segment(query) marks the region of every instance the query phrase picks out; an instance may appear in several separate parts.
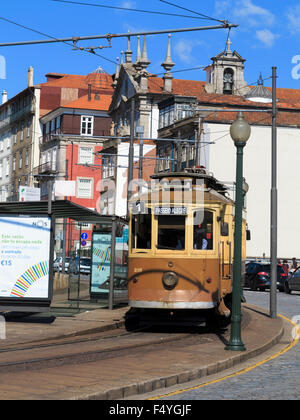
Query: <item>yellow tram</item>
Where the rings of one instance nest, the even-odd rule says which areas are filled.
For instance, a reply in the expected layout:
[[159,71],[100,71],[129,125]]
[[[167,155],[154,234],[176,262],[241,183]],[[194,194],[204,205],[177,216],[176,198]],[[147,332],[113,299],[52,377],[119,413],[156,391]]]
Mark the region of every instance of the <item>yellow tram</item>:
[[[234,225],[234,203],[228,196],[227,188],[204,169],[193,169],[177,173],[160,173],[152,177],[153,186],[146,192],[135,195],[132,199],[130,209],[128,279],[128,294],[130,310],[126,317],[127,328],[136,327],[140,322],[163,323],[167,322],[199,324],[215,317],[230,318]],[[245,262],[246,252],[246,220],[243,216],[242,258]]]

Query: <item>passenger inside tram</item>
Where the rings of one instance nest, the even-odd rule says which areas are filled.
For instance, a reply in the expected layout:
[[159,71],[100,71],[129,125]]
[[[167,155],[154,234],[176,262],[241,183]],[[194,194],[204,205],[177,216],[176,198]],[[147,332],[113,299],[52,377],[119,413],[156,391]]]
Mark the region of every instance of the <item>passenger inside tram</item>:
[[[193,248],[199,250],[213,250],[213,212],[205,211],[203,216],[203,211],[201,210],[194,213],[194,222],[202,221],[202,223],[194,224],[194,233]],[[201,216],[199,215],[201,211]]]

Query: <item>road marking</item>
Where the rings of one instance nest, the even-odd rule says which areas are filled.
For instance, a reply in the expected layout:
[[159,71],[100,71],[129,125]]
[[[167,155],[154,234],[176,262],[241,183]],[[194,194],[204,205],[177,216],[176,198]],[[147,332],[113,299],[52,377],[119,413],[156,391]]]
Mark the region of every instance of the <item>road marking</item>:
[[274,359],[282,355],[294,347],[298,343],[300,334],[300,329],[298,325],[288,318],[280,314],[278,315],[288,322],[289,322],[295,327],[297,332],[296,337],[293,341],[282,350],[267,358],[250,366],[239,371],[221,378],[209,381],[197,386],[187,388],[182,390],[176,391],[158,396],[147,399],[150,400],[156,400],[164,397],[168,397],[181,394],[182,393],[191,391],[199,389],[203,387],[215,384],[220,382],[246,373]]

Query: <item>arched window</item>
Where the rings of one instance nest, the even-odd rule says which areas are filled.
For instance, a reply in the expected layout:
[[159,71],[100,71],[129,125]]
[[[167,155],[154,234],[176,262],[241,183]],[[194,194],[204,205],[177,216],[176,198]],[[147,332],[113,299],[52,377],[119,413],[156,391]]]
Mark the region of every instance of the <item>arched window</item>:
[[233,88],[234,72],[231,68],[227,68],[224,70],[223,83],[223,93],[226,94],[232,95],[233,93]]

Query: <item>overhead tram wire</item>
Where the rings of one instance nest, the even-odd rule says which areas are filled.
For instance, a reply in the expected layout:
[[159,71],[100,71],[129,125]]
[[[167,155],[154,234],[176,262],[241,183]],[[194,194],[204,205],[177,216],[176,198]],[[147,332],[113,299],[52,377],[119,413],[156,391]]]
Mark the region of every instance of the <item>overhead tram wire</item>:
[[201,13],[195,11],[175,4],[165,0],[159,0],[159,1],[180,9],[188,11],[202,17],[202,19],[205,19],[215,21],[222,23],[228,22],[226,20],[222,20],[211,17]]
[[[100,4],[96,4],[84,2],[80,2],[67,0],[51,0],[54,2],[64,3],[69,4],[86,6],[113,9],[127,11],[131,11],[140,13],[144,13],[162,15],[168,16],[189,18],[196,19],[208,20],[206,17],[194,16],[178,14],[163,12],[140,9],[128,8],[124,7],[110,6]],[[224,22],[222,21],[218,21],[222,23]]]
[[[0,16],[0,20],[2,20],[6,22],[22,28],[27,30],[41,35],[46,37],[50,39],[54,42],[61,42],[76,49],[77,50],[92,54],[97,56],[116,65],[117,64],[116,62],[90,50],[89,48],[87,49],[83,47],[80,48],[73,45],[75,44],[71,44],[65,40],[60,40],[57,38],[34,29],[24,25],[18,23],[8,19]],[[8,45],[1,45],[4,46],[10,46]],[[12,45],[16,45],[18,44],[14,44]]]

